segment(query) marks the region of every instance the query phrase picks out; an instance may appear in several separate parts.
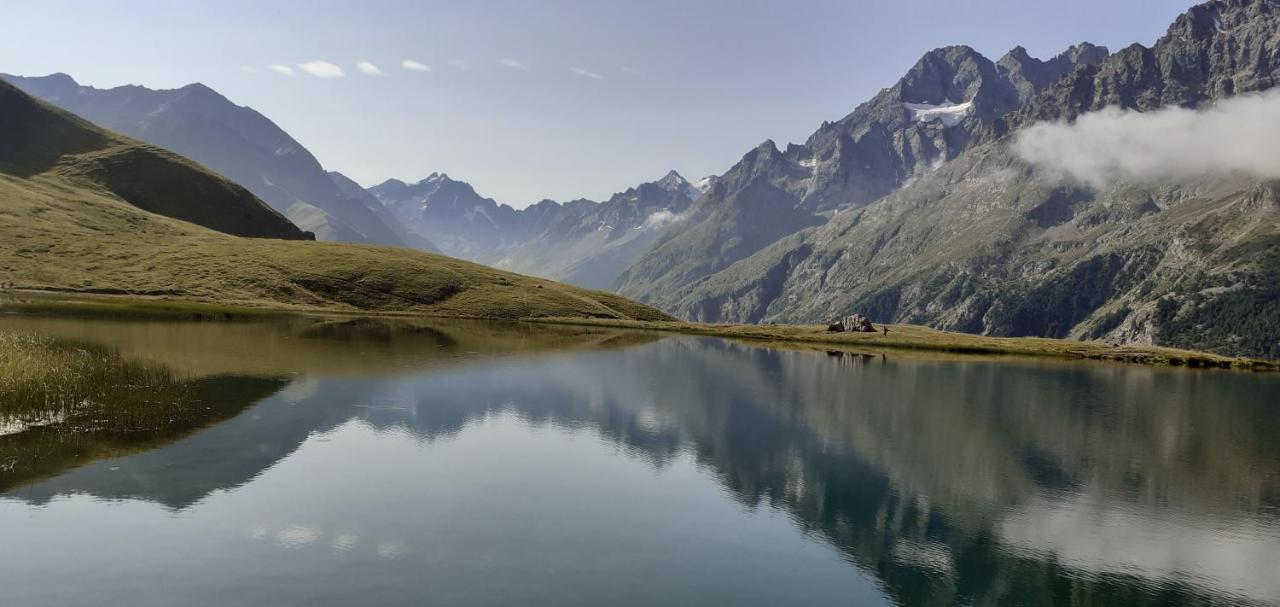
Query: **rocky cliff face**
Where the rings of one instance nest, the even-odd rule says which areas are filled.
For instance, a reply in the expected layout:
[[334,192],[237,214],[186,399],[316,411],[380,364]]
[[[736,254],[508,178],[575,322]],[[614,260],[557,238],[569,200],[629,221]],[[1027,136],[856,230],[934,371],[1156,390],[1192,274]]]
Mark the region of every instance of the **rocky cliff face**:
[[1193,7],[1175,20],[1166,34],[1151,49],[1135,43],[1108,60],[1071,73],[1053,84],[1044,94],[1008,120],[1011,129],[1042,120],[1073,119],[1082,113],[1113,106],[1129,109],[1148,110],[1169,106],[1195,107],[1211,100],[1273,88],[1280,73],[1280,4],[1272,0],[1218,0]]
[[[1178,19],[1154,48],[1132,46],[1095,64],[1087,60],[1011,108],[1007,115],[972,125],[970,142],[956,156],[879,201],[843,212],[827,223],[790,235],[663,300],[670,311],[699,320],[820,322],[858,311],[877,321],[911,322],[975,333],[1089,338],[1203,348],[1230,353],[1280,357],[1280,188],[1272,181],[1230,175],[1157,184],[1114,183],[1102,189],[1057,181],[1040,174],[1012,153],[1008,133],[1042,119],[1067,119],[1114,104],[1143,111],[1172,105],[1197,106],[1243,92],[1267,89],[1280,74],[1280,6],[1268,0],[1220,0],[1195,7]],[[1000,62],[1016,92],[1045,78],[1015,51]],[[1077,47],[1076,56],[1096,58],[1101,54]]]
[[304,229],[315,232],[320,239],[398,245],[405,244],[374,210],[341,193],[309,151],[263,115],[247,107],[237,106],[215,91],[199,83],[172,90],[154,90],[136,85],[102,89],[80,85],[65,73],[42,77],[0,76],[27,93],[99,125],[190,158],[241,185]]
[[998,137],[1005,127],[1001,119],[1047,87],[1056,76],[1107,57],[1107,49],[1083,43],[1048,61],[1035,60],[1017,48],[998,65],[965,45],[942,48],[926,53],[893,87],[885,89],[841,120],[824,124],[802,145],[792,145],[782,152],[770,140],[749,153],[696,203],[687,222],[671,228],[657,239],[655,246],[619,279],[619,292],[662,306],[674,306],[681,292],[797,230],[825,223],[833,213],[869,204],[952,159],[976,143]]

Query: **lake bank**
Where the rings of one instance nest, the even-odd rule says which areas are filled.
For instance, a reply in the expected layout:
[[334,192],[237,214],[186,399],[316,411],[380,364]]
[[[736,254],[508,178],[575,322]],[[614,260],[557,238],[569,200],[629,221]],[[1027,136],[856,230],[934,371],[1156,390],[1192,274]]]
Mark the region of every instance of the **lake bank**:
[[[889,325],[889,333],[834,333],[819,325],[764,325],[712,324],[677,321],[642,321],[595,318],[546,317],[517,319],[524,322],[644,331],[716,337],[762,344],[790,344],[809,348],[853,351],[892,350],[970,355],[1046,357],[1069,360],[1089,360],[1176,367],[1280,371],[1280,361],[1231,357],[1211,353],[1147,345],[1112,346],[1104,343],[1033,337],[995,337],[943,331],[912,325]],[[455,315],[450,316],[358,311],[310,307],[248,306],[129,296],[24,290],[0,293],[0,309],[19,313],[121,317],[164,317],[205,320],[238,320],[290,316],[329,316],[348,317],[485,319],[477,316]]]
[[1280,361],[1231,357],[1211,353],[1156,346],[1138,345],[1113,346],[1104,343],[1033,337],[996,337],[950,332],[912,325],[889,325],[889,334],[830,332],[822,325],[763,325],[711,324],[687,322],[636,322],[599,319],[539,319],[534,321],[578,325],[653,330],[690,335],[719,337],[749,342],[793,344],[823,349],[888,350],[906,350],[955,354],[998,356],[1007,355],[1116,362],[1163,366],[1233,369],[1260,371],[1280,371]]

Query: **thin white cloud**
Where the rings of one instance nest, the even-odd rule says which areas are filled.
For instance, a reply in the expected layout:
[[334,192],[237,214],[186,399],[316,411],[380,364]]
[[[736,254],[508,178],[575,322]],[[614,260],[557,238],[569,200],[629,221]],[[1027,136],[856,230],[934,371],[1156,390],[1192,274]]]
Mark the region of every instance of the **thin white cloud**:
[[364,74],[374,76],[380,76],[385,73],[375,64],[369,61],[361,61],[356,64],[357,69]]
[[405,59],[401,61],[400,66],[404,69],[411,71],[424,72],[429,72],[433,70],[430,66],[411,59]]
[[325,61],[316,60],[298,64],[298,67],[303,71],[318,78],[337,78],[345,76],[345,73],[341,67],[335,64]]
[[1074,123],[1040,123],[1021,130],[1012,147],[1020,157],[1051,177],[1068,178],[1100,188],[1117,181],[1148,183],[1232,174],[1242,174],[1263,178],[1280,178],[1280,155],[1276,155],[1276,142],[1280,140],[1280,91],[1232,97],[1205,109],[1197,110],[1174,107],[1144,113],[1112,107],[1080,116]]
[[579,67],[569,66],[569,71],[578,76],[598,80],[602,80],[604,76],[596,72],[590,71]]
[[242,72],[249,73],[258,73],[258,68],[251,66],[244,65],[239,68]]
[[474,67],[470,63],[464,60],[458,59],[451,59],[447,62],[450,66],[456,69],[465,71],[470,70]]
[[516,59],[505,57],[498,59],[498,63],[504,66],[515,69],[528,71],[529,67]]
[[654,212],[648,216],[643,224],[635,229],[640,230],[661,228],[684,219],[685,215],[675,213],[669,210],[660,210]]
[[640,75],[639,71],[629,66],[622,66],[619,70],[627,74],[634,75]]
[[286,65],[276,64],[274,65],[270,65],[267,69],[278,73],[286,76],[293,77],[296,75],[294,69]]

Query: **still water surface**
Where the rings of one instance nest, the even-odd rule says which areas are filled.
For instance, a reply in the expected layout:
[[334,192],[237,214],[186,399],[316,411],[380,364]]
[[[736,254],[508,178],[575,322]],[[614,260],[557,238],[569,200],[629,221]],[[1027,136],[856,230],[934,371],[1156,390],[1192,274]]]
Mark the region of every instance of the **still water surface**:
[[[60,416],[28,419],[0,407],[0,605],[621,605],[1280,604],[1280,379],[1271,375],[1016,360],[843,355],[758,348],[717,340],[576,329],[453,322],[404,329],[361,322],[240,324],[104,321],[0,317],[0,327],[109,347],[124,361],[167,368],[180,384],[155,392],[128,382],[88,419]],[[126,430],[112,425],[112,410],[135,416]],[[137,418],[138,401],[157,412]]]

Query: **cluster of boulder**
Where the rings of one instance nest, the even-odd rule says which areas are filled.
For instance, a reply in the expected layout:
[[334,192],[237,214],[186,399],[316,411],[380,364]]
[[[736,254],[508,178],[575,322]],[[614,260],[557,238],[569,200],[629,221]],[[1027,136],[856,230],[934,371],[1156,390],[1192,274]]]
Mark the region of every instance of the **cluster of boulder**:
[[828,327],[828,332],[876,332],[876,328],[871,323],[868,318],[858,314],[854,314],[833,322]]

